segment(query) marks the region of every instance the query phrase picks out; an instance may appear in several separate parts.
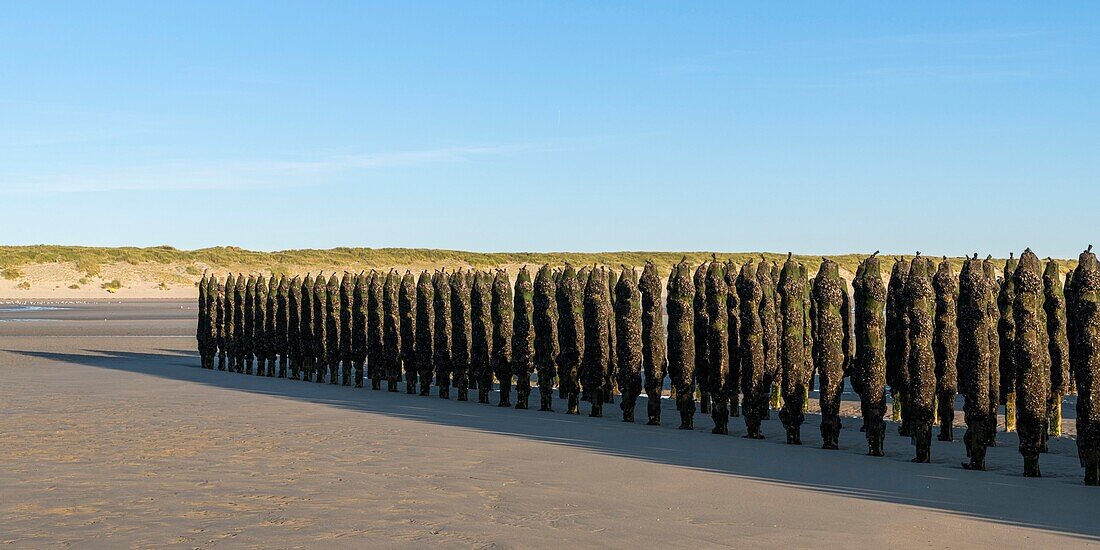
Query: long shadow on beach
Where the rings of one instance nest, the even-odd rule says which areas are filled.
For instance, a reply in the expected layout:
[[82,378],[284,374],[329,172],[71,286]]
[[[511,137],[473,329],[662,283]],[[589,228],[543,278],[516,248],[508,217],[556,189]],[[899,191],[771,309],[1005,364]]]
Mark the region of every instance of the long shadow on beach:
[[[782,427],[774,415],[765,424],[766,441],[743,439],[744,427],[740,418],[731,418],[731,436],[711,435],[709,418],[697,414],[695,431],[677,431],[678,415],[672,403],[663,399],[663,426],[644,426],[645,397],[640,397],[637,409],[642,423],[621,423],[618,406],[605,406],[605,418],[589,418],[582,404],[582,416],[564,415],[564,401],[555,398],[556,413],[524,411],[465,402],[381,391],[200,369],[194,351],[164,349],[158,354],[85,349],[85,353],[56,353],[8,350],[12,353],[80,365],[146,374],[246,392],[324,404],[358,411],[518,437],[600,453],[701,470],[838,495],[908,505],[1072,535],[1086,540],[1100,541],[1100,490],[1082,485],[1073,442],[1065,437],[1052,441],[1052,453],[1043,457],[1045,479],[1022,478],[1014,434],[1000,434],[1001,447],[990,450],[990,472],[969,472],[958,467],[965,454],[960,442],[934,442],[933,464],[911,464],[912,446],[890,426],[886,458],[868,457],[859,419],[845,419],[840,451],[821,451],[818,435],[819,416],[810,414],[803,428],[804,446],[797,448],[784,444]],[[531,399],[537,404],[537,388]]]

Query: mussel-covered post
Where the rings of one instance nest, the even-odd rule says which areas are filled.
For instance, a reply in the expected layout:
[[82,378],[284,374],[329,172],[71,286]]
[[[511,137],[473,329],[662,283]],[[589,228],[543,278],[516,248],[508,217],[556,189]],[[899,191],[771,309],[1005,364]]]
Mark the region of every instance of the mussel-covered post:
[[450,277],[444,269],[432,274],[434,319],[435,325],[433,362],[438,396],[443,399],[449,399],[450,395],[452,372],[452,347],[453,339],[451,301],[451,290]]
[[457,392],[457,401],[468,401],[469,384],[471,373],[471,342],[472,336],[471,311],[471,289],[464,272],[460,270],[453,273],[450,278],[452,327],[452,351],[451,355],[454,386]]
[[616,380],[621,396],[620,407],[623,413],[623,421],[634,422],[636,402],[641,390],[642,345],[641,332],[642,314],[641,295],[638,287],[637,274],[634,269],[624,267],[616,284],[614,306],[616,338]]
[[749,438],[756,439],[764,439],[761,429],[761,421],[767,409],[769,390],[765,375],[764,329],[759,308],[763,295],[757,275],[757,267],[751,261],[742,265],[736,281],[736,287],[739,301],[740,331],[739,341],[740,349],[739,353],[741,374],[740,388],[744,395],[743,406],[743,415]]
[[493,343],[494,325],[492,313],[492,277],[489,273],[479,270],[474,273],[471,288],[471,352],[470,365],[471,377],[475,379],[478,392],[478,404],[490,404],[489,397],[493,387]]
[[903,422],[899,431],[902,435],[909,435],[908,426],[904,419],[904,407],[906,399],[906,386],[908,379],[907,363],[909,354],[908,316],[906,315],[904,291],[909,265],[900,258],[896,258],[887,285],[887,299],[885,309],[886,333],[886,379],[890,389],[893,404],[892,419],[896,422]]
[[641,296],[642,317],[641,321],[642,327],[641,337],[642,343],[642,362],[645,378],[645,390],[647,397],[647,405],[648,425],[659,425],[661,420],[661,399],[667,364],[666,354],[662,287],[660,278],[655,265],[647,261],[638,284]]
[[804,335],[806,315],[804,297],[805,280],[803,279],[801,269],[789,254],[780,274],[778,289],[782,319],[782,338],[780,342],[780,358],[782,374],[782,392],[783,406],[780,412],[780,419],[786,430],[788,444],[801,444],[800,429],[804,419],[802,404],[806,388],[804,376],[805,364],[805,344]]
[[723,435],[728,435],[729,403],[729,355],[727,299],[728,294],[723,263],[713,260],[708,267],[705,282],[707,325],[707,347],[708,351],[707,386],[713,405],[711,414],[714,425],[712,433]]
[[820,377],[819,403],[821,414],[820,428],[824,449],[838,449],[841,426],[840,415],[840,404],[843,385],[844,368],[847,357],[846,343],[847,312],[846,283],[839,275],[839,265],[824,257],[812,285],[813,315],[813,335],[812,358]]
[[531,387],[531,376],[534,364],[533,298],[534,294],[533,282],[527,267],[523,266],[519,272],[515,284],[514,303],[513,307],[514,319],[512,342],[512,371],[516,378],[517,409],[527,409]]
[[584,345],[584,320],[583,288],[579,282],[577,273],[572,265],[567,264],[558,279],[556,293],[558,313],[558,326],[559,352],[557,358],[557,365],[559,389],[559,396],[567,400],[567,414],[579,414],[580,376],[580,368]]
[[512,358],[512,339],[514,327],[514,309],[512,289],[507,272],[498,269],[492,280],[491,314],[492,318],[492,370],[499,382],[500,395],[498,402],[499,407],[511,407]]
[[884,312],[887,299],[887,290],[881,279],[880,261],[876,253],[863,261],[854,284],[856,352],[852,381],[854,386],[858,386],[868,447],[870,456],[883,456],[885,429],[884,416],[886,412],[886,357],[885,353],[886,327]]
[[964,412],[967,429],[964,438],[969,462],[963,464],[964,468],[972,470],[985,470],[985,457],[991,431],[988,425],[990,418],[990,371],[994,368],[989,351],[989,322],[988,309],[991,297],[989,286],[976,253],[973,258],[966,258],[960,276],[958,309],[959,351],[957,365],[959,377],[959,387],[965,398]]
[[1079,256],[1078,265],[1074,272],[1072,288],[1073,302],[1073,314],[1069,327],[1074,336],[1070,362],[1074,363],[1077,389],[1077,441],[1079,457],[1085,468],[1085,484],[1094,486],[1100,484],[1100,405],[1100,350],[1100,266],[1091,246]]
[[912,462],[929,463],[930,459],[932,423],[935,415],[934,404],[936,387],[935,364],[933,349],[933,339],[936,303],[930,275],[932,265],[930,260],[920,257],[919,252],[911,263],[905,286],[905,300],[908,319],[909,347],[908,369],[909,373],[907,415],[916,455]]
[[999,377],[1000,381],[999,396],[1000,402],[1004,404],[1005,410],[1005,432],[1012,432],[1016,430],[1016,373],[1014,348],[1015,332],[1015,318],[1013,309],[1014,305],[1015,287],[1014,274],[1018,265],[1017,261],[1010,252],[1010,257],[1006,260],[1003,270],[1003,276],[997,296],[997,305],[999,314],[998,331],[999,350],[1003,350],[999,357]]
[[585,344],[581,370],[584,381],[586,396],[592,405],[590,417],[601,417],[605,394],[609,353],[608,321],[609,317],[606,287],[606,274],[602,267],[593,267],[584,290],[584,324]]
[[559,353],[557,307],[556,299],[557,287],[550,265],[544,264],[537,272],[534,283],[533,309],[534,347],[534,366],[536,370],[540,399],[540,411],[552,412],[553,388],[556,377],[556,361]]
[[933,350],[936,368],[936,378],[937,414],[940,425],[940,432],[937,438],[941,441],[952,441],[953,435],[954,403],[958,388],[957,363],[959,337],[957,323],[958,279],[954,270],[945,256],[938,267],[932,282],[936,297],[936,307],[933,340]]
[[1025,249],[1013,274],[1013,322],[1014,334],[1013,343],[1015,386],[1019,440],[1019,448],[1024,460],[1024,476],[1029,477],[1040,477],[1039,454],[1043,446],[1048,404],[1050,396],[1050,358],[1048,345],[1047,324],[1044,300],[1041,262],[1030,249]]
[[1069,388],[1069,351],[1067,335],[1067,323],[1066,302],[1058,262],[1048,258],[1044,268],[1043,280],[1044,290],[1044,308],[1046,316],[1048,343],[1048,350],[1051,362],[1051,392],[1048,404],[1048,419],[1046,435],[1060,436],[1062,432],[1062,401]]
[[667,343],[669,376],[676,392],[677,408],[681,417],[680,429],[693,429],[693,419],[696,407],[694,397],[695,338],[693,333],[694,317],[693,301],[695,289],[689,264],[684,260],[674,266],[668,281],[667,311],[668,315],[668,338]]
[[416,360],[417,322],[417,302],[416,279],[407,269],[401,280],[399,288],[400,334],[401,356],[402,369],[404,374],[407,394],[416,394],[417,374]]

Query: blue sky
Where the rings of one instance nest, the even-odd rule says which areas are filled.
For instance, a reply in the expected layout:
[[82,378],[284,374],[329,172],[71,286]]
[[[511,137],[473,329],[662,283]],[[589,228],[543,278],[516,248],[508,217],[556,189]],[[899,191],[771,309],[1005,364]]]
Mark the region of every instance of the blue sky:
[[0,242],[10,244],[160,245],[193,248],[224,244],[264,250],[342,246],[402,246],[494,251],[704,250],[827,253],[921,250],[928,254],[1005,253],[1030,246],[1041,255],[1073,256],[1100,233],[1100,6],[1092,2],[867,2],[379,2],[282,3],[264,2],[4,3],[0,27]]

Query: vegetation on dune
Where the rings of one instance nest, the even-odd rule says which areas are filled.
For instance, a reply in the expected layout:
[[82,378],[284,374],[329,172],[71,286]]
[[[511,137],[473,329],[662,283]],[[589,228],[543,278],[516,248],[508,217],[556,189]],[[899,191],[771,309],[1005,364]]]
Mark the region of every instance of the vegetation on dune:
[[[672,266],[684,258],[694,266],[712,258],[712,252],[661,252],[627,251],[587,253],[561,252],[507,252],[489,253],[434,249],[388,248],[348,248],[287,250],[271,252],[252,251],[233,246],[183,250],[169,246],[116,248],[48,245],[0,246],[0,265],[3,277],[12,281],[22,276],[18,266],[57,263],[73,263],[86,278],[99,275],[103,266],[114,264],[141,265],[145,264],[180,265],[186,275],[199,276],[204,269],[272,272],[278,275],[295,273],[303,269],[385,269],[395,266],[426,266],[469,267],[483,269],[515,264],[587,265],[591,264],[641,266],[651,260],[663,278],[669,274]],[[786,259],[785,254],[752,252],[717,253],[717,258],[742,264],[750,260],[781,261]],[[844,270],[854,273],[864,253],[829,256]],[[794,261],[804,263],[808,269],[818,269],[820,255],[793,255]],[[952,258],[948,260],[957,270],[961,268],[963,258]],[[1067,266],[1072,269],[1075,262],[1069,261]],[[908,261],[911,255],[898,256]]]
[[97,258],[92,255],[82,254],[78,254],[73,260],[75,263],[77,270],[89,277],[93,277],[99,275],[101,262]]

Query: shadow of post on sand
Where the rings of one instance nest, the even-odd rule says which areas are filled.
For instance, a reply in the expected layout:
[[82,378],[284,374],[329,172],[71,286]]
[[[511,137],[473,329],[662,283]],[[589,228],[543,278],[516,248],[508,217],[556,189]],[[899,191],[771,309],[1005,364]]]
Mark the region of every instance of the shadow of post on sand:
[[[462,402],[365,389],[238,374],[199,368],[197,354],[192,350],[160,349],[159,354],[85,349],[83,353],[59,353],[13,350],[9,352],[46,360],[149,375],[229,389],[345,408],[350,410],[458,427],[582,449],[586,451],[700,470],[837,495],[919,507],[986,520],[1066,534],[1090,541],[1100,541],[1100,523],[1096,517],[1100,495],[1095,489],[1081,485],[1079,479],[1027,479],[1014,472],[966,472],[955,462],[936,461],[932,464],[910,464],[911,450],[901,437],[892,437],[886,458],[866,457],[863,437],[854,426],[846,427],[840,451],[823,451],[810,445],[794,449],[784,444],[778,420],[765,421],[765,431],[771,438],[763,441],[709,434],[709,430],[680,431],[668,420],[679,417],[670,401],[663,400],[664,426],[622,423],[610,409],[606,418],[567,415],[562,412],[547,413],[479,405],[474,401]],[[809,414],[803,432],[816,434],[816,415]],[[638,410],[645,411],[645,403],[638,403]]]

